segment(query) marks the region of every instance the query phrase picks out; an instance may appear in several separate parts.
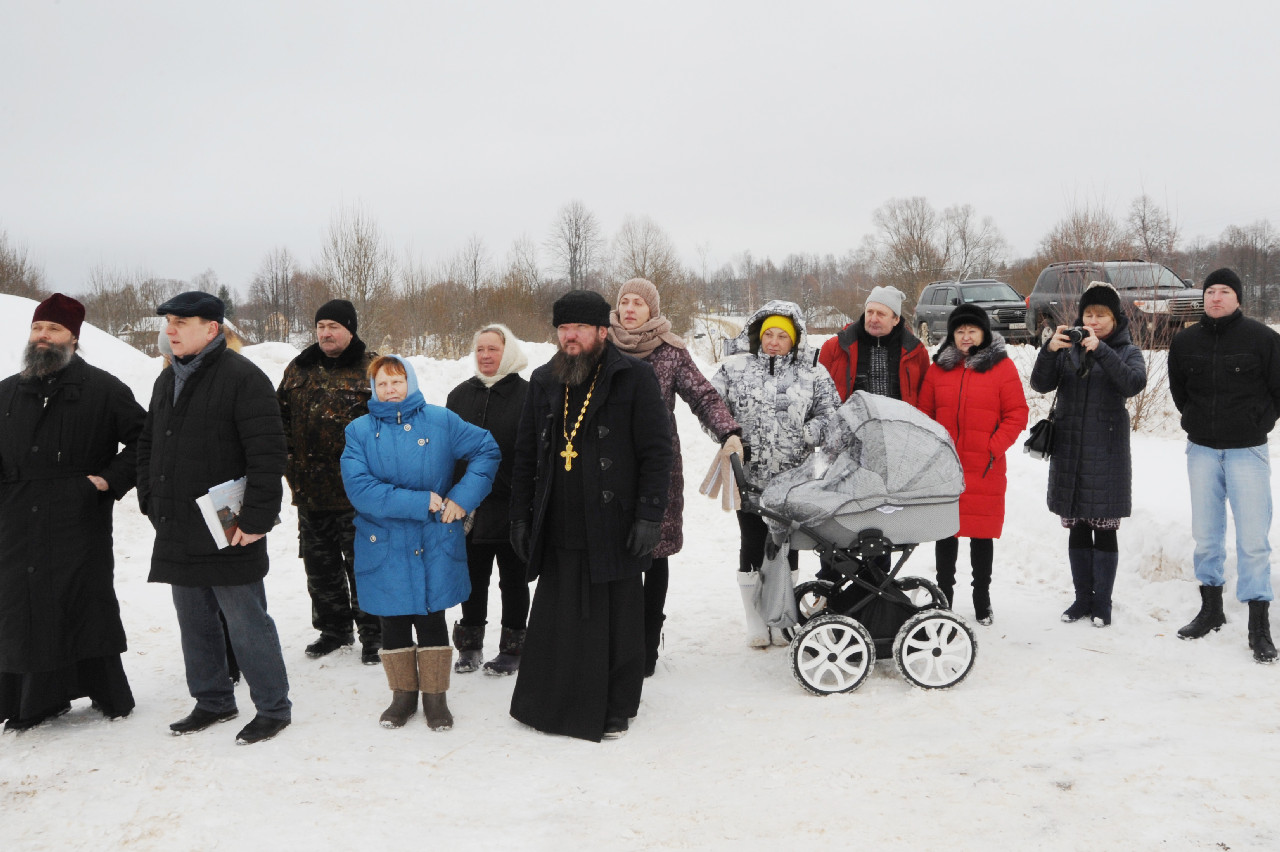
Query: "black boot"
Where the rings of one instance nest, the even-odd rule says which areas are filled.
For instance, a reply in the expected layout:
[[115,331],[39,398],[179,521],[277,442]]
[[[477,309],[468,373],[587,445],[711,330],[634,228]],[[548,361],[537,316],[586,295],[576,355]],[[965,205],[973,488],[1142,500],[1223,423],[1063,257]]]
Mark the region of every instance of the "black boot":
[[458,657],[454,665],[454,671],[461,674],[473,672],[480,668],[483,661],[483,645],[486,629],[484,625],[477,627],[464,626],[461,621],[455,623],[452,635],[454,646],[458,652]]
[[1178,637],[1184,639],[1197,639],[1206,636],[1209,632],[1218,630],[1225,622],[1222,600],[1223,587],[1201,585],[1199,589],[1202,600],[1201,608],[1192,621],[1178,630]]
[[1068,552],[1076,600],[1062,613],[1061,620],[1067,623],[1072,623],[1091,614],[1091,602],[1093,593],[1094,575],[1093,563],[1095,551],[1091,548],[1070,548]]
[[1269,626],[1269,601],[1248,601],[1249,612],[1248,636],[1249,646],[1253,651],[1255,661],[1261,663],[1270,663],[1275,661],[1277,657],[1277,652],[1270,635]]
[[645,678],[655,675],[662,635],[662,625],[665,620],[665,615],[650,619],[646,619],[645,626]]
[[970,539],[970,549],[972,578],[972,596],[976,619],[980,624],[988,626],[993,623],[993,614],[990,591],[993,568],[993,542],[989,539]]
[[523,643],[527,634],[527,629],[514,629],[502,627],[500,637],[499,654],[492,660],[484,663],[484,674],[499,676],[512,675],[518,672],[521,659]]
[[1091,599],[1091,609],[1094,627],[1105,627],[1110,625],[1112,612],[1112,595],[1118,563],[1118,552],[1093,550],[1093,589]]
[[936,582],[946,599],[948,606],[953,609],[955,604],[954,591],[957,558],[959,542],[956,536],[935,542]]

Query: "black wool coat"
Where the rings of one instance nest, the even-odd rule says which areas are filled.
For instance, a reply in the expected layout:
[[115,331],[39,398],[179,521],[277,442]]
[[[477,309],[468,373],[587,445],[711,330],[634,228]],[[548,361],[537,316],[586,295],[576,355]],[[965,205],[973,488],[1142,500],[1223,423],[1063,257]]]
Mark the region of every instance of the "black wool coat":
[[[79,661],[126,651],[126,639],[113,586],[112,517],[114,503],[135,486],[135,446],[146,415],[128,387],[112,375],[86,363],[77,354],[63,371],[44,379],[9,378],[0,383],[0,406],[4,424],[0,434],[0,671],[15,673],[48,672],[69,666]],[[110,490],[100,493],[86,477],[92,474],[106,479]]]
[[[501,452],[501,461],[490,493],[476,510],[474,522],[468,538],[475,543],[500,544],[509,541],[509,506],[511,495],[511,478],[514,461],[514,450],[520,418],[530,384],[517,373],[511,373],[488,387],[477,377],[473,377],[456,386],[447,396],[446,407],[469,423],[488,430],[496,441]],[[465,472],[466,463],[462,462],[455,471],[454,482],[458,481]]]
[[1260,322],[1246,317],[1238,310],[1229,316],[1216,319],[1206,316],[1197,324],[1181,331],[1174,337],[1169,351],[1168,372],[1171,395],[1181,415],[1181,424],[1191,442],[1215,449],[1238,449],[1265,444],[1280,412],[1280,335]]
[[156,532],[149,581],[185,586],[243,585],[263,579],[269,570],[265,537],[247,546],[230,546],[218,551],[194,501],[214,486],[247,475],[247,486],[238,525],[247,533],[268,533],[278,517],[283,494],[282,478],[287,456],[283,427],[275,391],[265,373],[245,358],[219,342],[184,385],[175,404],[173,368],[166,368],[157,379],[138,447],[138,496],[142,512],[149,517]]
[[[1130,421],[1124,400],[1139,393],[1146,385],[1147,375],[1142,353],[1130,340],[1127,318],[1122,317],[1115,331],[1102,341],[1087,360],[1079,346],[1052,352],[1045,345],[1039,353],[1030,378],[1030,387],[1041,394],[1057,389],[1054,452],[1050,462],[1047,496],[1048,509],[1061,517],[1083,519],[1122,518],[1131,515],[1132,467],[1130,448]],[[1078,368],[1086,360],[1092,363],[1086,376],[1078,376]]]
[[[648,363],[623,353],[606,340],[602,368],[589,406],[573,445],[579,455],[573,465],[582,465],[586,516],[582,521],[591,581],[599,583],[637,576],[649,566],[653,555],[631,556],[624,547],[635,519],[662,522],[665,513],[673,453],[669,417],[656,377]],[[554,379],[549,364],[534,370],[518,430],[512,476],[511,521],[532,523],[528,579],[538,578],[542,567],[549,502],[558,472],[562,471],[564,385]]]

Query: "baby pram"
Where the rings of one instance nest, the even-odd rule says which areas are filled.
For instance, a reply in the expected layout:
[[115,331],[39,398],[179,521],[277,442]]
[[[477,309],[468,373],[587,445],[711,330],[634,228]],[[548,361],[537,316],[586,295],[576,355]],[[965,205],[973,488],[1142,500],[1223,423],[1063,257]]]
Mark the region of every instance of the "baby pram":
[[907,403],[858,391],[832,417],[824,444],[800,465],[774,478],[763,488],[748,481],[737,457],[732,458],[744,509],[768,521],[772,537],[761,572],[790,585],[786,556],[788,549],[816,550],[822,564],[817,578],[794,588],[794,609],[788,596],[781,596],[786,605],[769,607],[768,576],[762,603],[766,621],[774,628],[795,626],[789,651],[796,681],[818,695],[854,691],[866,680],[877,658],[891,653],[903,677],[921,689],[951,688],[968,676],[977,655],[977,640],[971,627],[955,613],[936,584],[922,577],[898,576],[918,544],[954,535],[959,529],[958,499],[964,488],[962,469],[948,435],[942,427]]

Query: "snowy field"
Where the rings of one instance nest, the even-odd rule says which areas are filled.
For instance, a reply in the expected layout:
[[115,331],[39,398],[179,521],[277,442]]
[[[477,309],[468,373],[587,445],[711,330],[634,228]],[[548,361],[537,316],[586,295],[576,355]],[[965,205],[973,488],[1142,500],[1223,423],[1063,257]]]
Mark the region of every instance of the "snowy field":
[[[681,402],[687,493],[685,550],[673,558],[665,642],[657,674],[646,681],[641,712],[623,740],[596,744],[538,734],[506,715],[514,679],[455,674],[448,699],[457,721],[451,732],[432,733],[418,714],[404,730],[384,730],[376,722],[389,696],[381,669],[361,666],[352,647],[315,662],[302,653],[314,636],[291,506],[270,542],[272,568],[266,582],[291,678],[295,722],[271,743],[238,748],[234,734],[253,713],[245,685],[238,687],[241,721],[178,739],[166,727],[190,710],[169,587],[146,583],[153,532],[130,494],[116,509],[116,584],[130,645],[124,661],[139,705],[130,718],[108,723],[82,699],[69,714],[26,733],[0,736],[0,850],[508,849],[821,849],[1274,850],[1280,848],[1275,777],[1280,756],[1280,668],[1255,665],[1245,642],[1246,608],[1234,601],[1234,575],[1228,579],[1227,627],[1196,643],[1181,642],[1174,633],[1197,609],[1183,443],[1173,426],[1134,437],[1135,513],[1120,530],[1121,559],[1111,629],[1058,622],[1071,597],[1065,532],[1044,505],[1047,464],[1011,453],[1007,523],[996,550],[993,627],[977,627],[980,654],[969,678],[953,690],[928,692],[910,687],[887,661],[852,695],[813,697],[793,682],[786,650],[745,648],[736,569],[737,523],[695,490],[716,449]],[[122,376],[145,406],[160,363],[86,326],[82,339],[86,359]],[[0,295],[0,375],[15,373],[34,303]],[[471,373],[468,363],[413,359],[427,400],[441,405],[448,390]],[[296,350],[269,343],[245,351],[276,382]],[[933,547],[925,545],[907,563],[906,572],[933,577]],[[486,657],[496,652],[498,598],[495,578]],[[1035,352],[1013,347],[1025,379]],[[535,366],[551,355],[544,344],[530,347]],[[817,569],[812,554],[803,555],[802,576]],[[972,619],[966,588],[956,610]],[[968,582],[966,547],[961,548],[961,584]]]

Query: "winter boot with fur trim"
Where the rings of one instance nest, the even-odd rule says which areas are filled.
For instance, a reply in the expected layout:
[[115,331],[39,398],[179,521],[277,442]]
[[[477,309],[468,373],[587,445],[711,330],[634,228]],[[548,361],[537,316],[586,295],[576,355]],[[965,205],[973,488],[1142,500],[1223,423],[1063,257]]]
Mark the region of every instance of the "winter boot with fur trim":
[[458,658],[454,666],[454,671],[459,674],[470,673],[479,669],[483,661],[483,643],[486,630],[485,626],[474,627],[464,626],[460,621],[455,623],[452,637],[454,646],[458,652]]
[[1248,602],[1249,612],[1248,638],[1250,647],[1254,654],[1254,661],[1261,663],[1273,663],[1277,658],[1277,652],[1271,637],[1269,627],[1269,601],[1252,600]]
[[392,702],[380,717],[380,724],[386,728],[401,728],[416,711],[418,687],[418,677],[416,648],[411,646],[406,648],[390,650],[384,649],[379,652],[390,689],[393,693]]
[[749,572],[738,572],[737,576],[744,608],[747,646],[755,648],[767,648],[770,644],[770,632],[757,608],[756,602],[758,597],[760,578],[758,570]]
[[519,668],[523,644],[527,631],[523,629],[513,629],[502,627],[500,637],[499,654],[492,660],[484,663],[483,668],[486,675],[501,676],[509,676],[517,673]]
[[446,695],[449,685],[453,649],[449,646],[417,648],[419,687],[422,693],[422,705],[428,726],[435,731],[451,730],[454,721],[447,704]]
[[1091,615],[1094,577],[1093,561],[1095,552],[1092,548],[1070,548],[1068,552],[1075,595],[1074,602],[1061,614],[1061,622],[1072,623]]
[[1204,637],[1210,632],[1219,630],[1225,623],[1222,598],[1223,594],[1223,587],[1201,585],[1199,589],[1202,600],[1201,608],[1192,621],[1178,630],[1178,637],[1184,639],[1198,639]]

